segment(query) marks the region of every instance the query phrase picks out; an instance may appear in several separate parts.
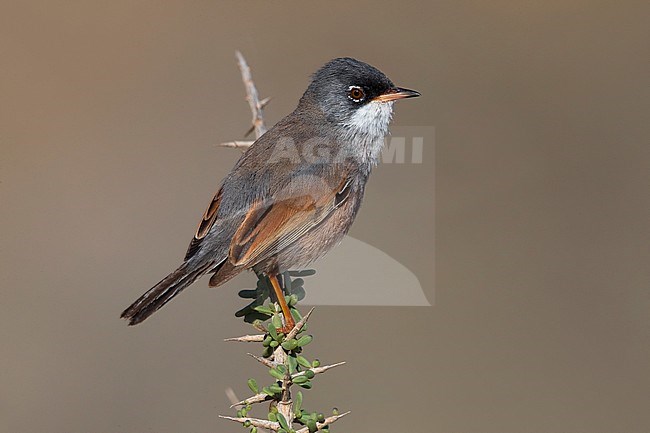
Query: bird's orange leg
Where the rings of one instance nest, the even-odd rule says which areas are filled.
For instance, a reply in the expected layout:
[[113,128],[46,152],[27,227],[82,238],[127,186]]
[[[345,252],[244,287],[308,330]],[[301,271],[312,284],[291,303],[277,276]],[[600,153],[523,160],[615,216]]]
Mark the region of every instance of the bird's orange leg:
[[287,334],[295,327],[295,322],[290,312],[289,308],[285,299],[284,294],[279,282],[278,275],[269,275],[269,278],[273,287],[276,297],[280,305],[284,318],[284,327],[277,331]]

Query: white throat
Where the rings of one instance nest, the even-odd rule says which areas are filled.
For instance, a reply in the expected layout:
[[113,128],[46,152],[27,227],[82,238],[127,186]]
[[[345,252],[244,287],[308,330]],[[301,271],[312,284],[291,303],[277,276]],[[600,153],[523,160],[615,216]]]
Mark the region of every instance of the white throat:
[[356,149],[358,155],[360,150],[362,162],[375,165],[379,162],[379,158],[385,139],[389,132],[389,125],[392,118],[393,108],[394,101],[387,102],[371,101],[358,109],[343,126],[350,137],[350,145],[363,147],[360,149]]
[[369,135],[375,137],[385,137],[388,133],[388,127],[392,118],[393,106],[393,102],[389,102],[371,101],[358,109],[351,117],[346,126],[356,131],[357,133]]

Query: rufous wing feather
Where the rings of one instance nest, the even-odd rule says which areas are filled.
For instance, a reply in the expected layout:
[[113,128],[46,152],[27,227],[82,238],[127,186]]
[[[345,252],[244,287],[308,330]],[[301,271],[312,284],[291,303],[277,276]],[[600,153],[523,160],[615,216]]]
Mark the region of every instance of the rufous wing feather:
[[238,266],[251,266],[264,259],[272,256],[300,238],[305,233],[320,223],[347,199],[347,195],[349,183],[346,178],[334,188],[321,189],[314,195],[303,195],[282,199],[268,203],[257,202],[253,204],[233,237],[230,247],[229,259],[232,264]]
[[217,218],[219,205],[220,205],[222,194],[222,189],[218,189],[220,190],[216,193],[207,209],[206,209],[197,229],[194,237],[190,243],[185,258],[186,261],[194,255],[199,248],[202,241],[214,224]]
[[247,214],[231,241],[229,258],[234,265],[245,265],[254,264],[258,258],[271,255],[283,247],[283,240],[288,238],[302,227],[311,227],[315,218],[316,203],[311,196],[300,196],[265,205],[261,204],[254,205]]

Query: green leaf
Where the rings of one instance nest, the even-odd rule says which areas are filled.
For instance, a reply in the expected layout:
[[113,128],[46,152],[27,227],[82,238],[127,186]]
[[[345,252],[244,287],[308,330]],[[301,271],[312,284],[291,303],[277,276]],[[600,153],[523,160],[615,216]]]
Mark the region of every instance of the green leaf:
[[298,362],[295,356],[289,356],[287,362],[288,360],[289,370],[291,374],[292,374],[297,372]]
[[[294,308],[293,307],[290,311],[293,318],[296,323],[300,321],[302,318],[302,316],[298,310]],[[303,325],[302,330],[304,330],[306,325]]]
[[259,393],[259,388],[257,383],[254,379],[250,378],[247,383],[249,388],[252,392],[256,394]]
[[289,351],[293,350],[299,346],[299,340],[293,339],[289,340],[287,340],[282,343],[282,348],[288,351]]
[[303,384],[309,381],[309,377],[308,379],[305,375],[301,375],[292,379],[292,382],[299,385]]
[[315,375],[314,371],[312,370],[306,370],[304,374],[307,378],[311,380]]
[[311,335],[304,335],[298,339],[298,346],[303,347],[307,345],[312,342],[313,338]]
[[295,415],[299,414],[302,407],[303,397],[302,391],[298,391],[295,396],[293,402],[294,406],[293,407]]
[[307,426],[308,428],[310,433],[314,433],[318,430],[317,428],[316,421],[312,419],[311,419],[307,421]]
[[280,372],[275,368],[273,368],[268,370],[269,374],[275,378],[279,380],[283,380],[284,378],[284,374]]
[[269,390],[275,395],[276,394],[278,394],[282,392],[282,389],[279,385],[275,384],[274,384],[269,386]]
[[270,337],[274,340],[279,341],[277,330],[277,327],[272,323],[271,323],[268,328],[269,333]]
[[299,386],[305,389],[311,389],[313,385],[311,381],[308,381],[302,384],[299,384]]
[[299,364],[303,367],[307,368],[308,369],[312,367],[312,366],[308,360],[303,356],[302,355],[298,355],[296,359],[297,359],[298,364]]
[[280,315],[274,314],[271,322],[273,326],[277,329],[283,328],[282,327],[282,322],[279,316]]
[[285,430],[289,430],[290,428],[288,424],[286,419],[283,414],[279,413],[277,415],[278,421],[281,427],[285,429]]
[[267,314],[265,315],[271,316],[273,313],[273,311],[269,308],[263,305],[260,305],[256,306],[252,309],[260,313]]

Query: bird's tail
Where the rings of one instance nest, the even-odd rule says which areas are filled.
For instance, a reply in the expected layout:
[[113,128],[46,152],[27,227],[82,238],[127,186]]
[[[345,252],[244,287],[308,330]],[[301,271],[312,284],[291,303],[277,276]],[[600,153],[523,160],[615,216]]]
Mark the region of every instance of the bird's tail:
[[135,325],[145,320],[163,306],[184,289],[210,270],[215,264],[211,262],[202,264],[198,266],[194,263],[190,261],[184,263],[177,269],[166,277],[136,300],[132,305],[122,312],[121,317],[127,320],[129,325]]

